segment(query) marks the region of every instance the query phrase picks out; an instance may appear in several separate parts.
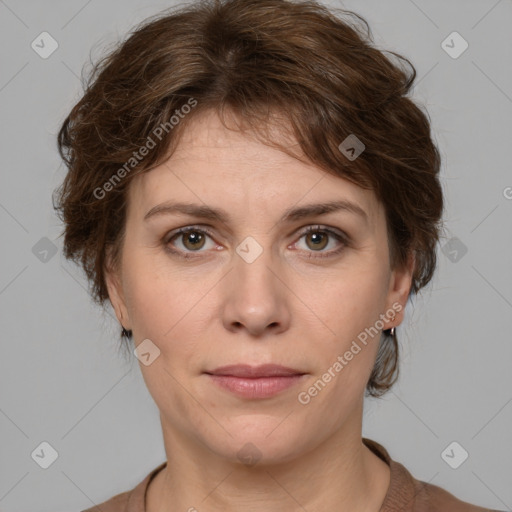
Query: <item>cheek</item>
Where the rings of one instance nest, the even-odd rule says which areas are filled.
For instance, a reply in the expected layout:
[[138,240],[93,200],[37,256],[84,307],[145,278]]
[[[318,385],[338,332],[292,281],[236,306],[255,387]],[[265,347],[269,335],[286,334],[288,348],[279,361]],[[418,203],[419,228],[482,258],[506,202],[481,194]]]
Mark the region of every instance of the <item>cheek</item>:
[[387,284],[385,272],[376,265],[367,265],[360,269],[354,267],[332,274],[330,278],[325,280],[322,284],[310,298],[314,303],[319,313],[319,317],[342,339],[350,344],[349,339],[355,338],[361,331],[375,324],[383,310],[386,302]]
[[[362,266],[359,270],[354,265],[344,271],[338,272],[325,280],[310,299],[313,309],[328,328],[321,326],[327,334],[318,339],[317,347],[322,347],[322,355],[317,351],[321,363],[317,368],[320,379],[325,385],[325,390],[321,391],[322,398],[316,401],[326,407],[326,414],[330,403],[344,404],[349,410],[363,391],[373,368],[381,337],[379,317],[384,311],[387,287],[386,276],[382,268],[376,263]],[[321,389],[323,384],[319,383]]]
[[137,261],[134,257],[125,278],[127,302],[134,338],[138,343],[147,338],[154,342],[160,350],[160,361],[171,371],[183,372],[183,368],[190,365],[191,361],[199,356],[201,333],[206,327],[206,319],[203,314],[208,300],[205,296],[211,286],[203,279],[199,279],[191,274],[187,276],[182,272],[170,271],[169,268],[148,257]]
[[133,243],[133,250],[127,252],[123,264],[124,289],[127,307],[133,327],[134,334],[138,333],[144,337],[156,336],[161,339],[184,314],[183,303],[187,298],[186,288],[178,275],[170,275],[169,271],[160,260],[144,250],[137,251],[136,245]]
[[148,266],[131,267],[135,270],[126,276],[127,290],[129,297],[129,311],[132,324],[135,343],[138,344],[147,339],[151,340],[160,351],[158,356],[148,367],[140,362],[140,369],[148,390],[160,410],[174,417],[177,423],[180,417],[188,417],[193,406],[187,393],[183,392],[182,386],[190,377],[190,373],[200,369],[199,355],[206,349],[199,346],[200,334],[202,325],[196,314],[200,309],[200,297],[205,293],[196,293],[189,283],[185,283],[175,276],[169,276],[164,269],[142,272],[140,268],[152,268]]

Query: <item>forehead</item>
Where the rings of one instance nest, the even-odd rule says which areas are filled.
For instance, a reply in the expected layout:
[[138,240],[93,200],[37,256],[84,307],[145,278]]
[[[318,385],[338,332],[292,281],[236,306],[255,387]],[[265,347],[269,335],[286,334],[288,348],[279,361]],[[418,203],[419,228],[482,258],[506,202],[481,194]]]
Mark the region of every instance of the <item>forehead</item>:
[[[195,115],[188,123],[176,148],[167,160],[153,169],[136,177],[131,184],[129,202],[139,210],[148,210],[160,202],[172,200],[184,200],[216,206],[226,203],[226,208],[233,208],[237,204],[242,207],[258,203],[263,210],[272,203],[272,212],[281,213],[292,205],[347,199],[359,205],[367,214],[372,224],[383,214],[382,206],[372,191],[366,190],[340,176],[331,175],[309,161],[304,162],[259,140],[253,131],[240,132],[228,117],[227,128],[212,110]],[[289,127],[284,123],[275,122],[264,127],[270,140],[283,144],[294,153],[303,157],[299,144],[290,134]]]

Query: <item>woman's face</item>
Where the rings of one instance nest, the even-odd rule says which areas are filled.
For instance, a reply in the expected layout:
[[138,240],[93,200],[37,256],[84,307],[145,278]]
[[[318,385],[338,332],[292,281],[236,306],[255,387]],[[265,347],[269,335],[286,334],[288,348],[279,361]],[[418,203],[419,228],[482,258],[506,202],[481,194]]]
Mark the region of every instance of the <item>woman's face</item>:
[[[202,115],[191,122],[171,159],[133,181],[129,191],[126,231],[119,274],[108,274],[109,293],[120,322],[133,333],[136,346],[140,345],[141,370],[149,391],[160,410],[165,439],[185,439],[233,462],[252,450],[265,461],[286,461],[312,449],[337,432],[360,437],[363,393],[375,361],[381,330],[400,324],[411,283],[410,270],[390,271],[384,211],[374,194],[234,131],[226,130],[215,115]],[[260,380],[259,394],[251,394],[250,380],[217,378],[207,374],[222,366],[240,364],[255,366],[271,363],[295,369],[303,376]],[[341,201],[355,205],[322,214],[295,215],[291,212],[308,206]],[[246,393],[229,390],[218,384],[222,381],[243,388]],[[170,207],[176,203],[189,205],[187,213]],[[194,227],[188,234],[175,235],[178,228]],[[213,216],[209,211],[221,212],[224,222]]]

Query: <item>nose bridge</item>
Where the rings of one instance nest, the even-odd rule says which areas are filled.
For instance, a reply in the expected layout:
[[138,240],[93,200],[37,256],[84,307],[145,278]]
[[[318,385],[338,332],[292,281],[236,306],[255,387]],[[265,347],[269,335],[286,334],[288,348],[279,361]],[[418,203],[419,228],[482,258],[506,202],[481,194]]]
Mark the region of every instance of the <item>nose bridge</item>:
[[254,335],[260,334],[269,326],[279,325],[281,329],[286,328],[289,321],[289,313],[284,302],[286,299],[283,293],[283,284],[278,277],[279,273],[273,253],[270,236],[261,236],[259,241],[254,237],[248,236],[238,244],[234,258],[233,269],[229,276],[231,281],[224,305],[224,320],[226,328],[231,329],[242,325]]
[[234,278],[239,285],[245,287],[247,284],[251,288],[270,288],[274,291],[274,282],[276,279],[275,272],[277,271],[272,268],[274,264],[273,249],[271,246],[271,236],[266,237],[260,236],[258,241],[254,236],[247,236],[236,246],[235,273]]

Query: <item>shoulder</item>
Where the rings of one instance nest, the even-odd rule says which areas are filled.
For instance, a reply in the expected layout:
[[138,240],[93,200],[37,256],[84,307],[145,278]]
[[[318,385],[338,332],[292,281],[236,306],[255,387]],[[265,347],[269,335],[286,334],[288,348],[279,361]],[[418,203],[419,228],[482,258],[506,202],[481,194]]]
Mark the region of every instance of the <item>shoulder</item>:
[[164,462],[155,468],[139,483],[133,489],[115,495],[108,500],[80,512],[145,512],[145,497],[149,484],[159,471],[160,471],[166,466],[167,462]]
[[500,512],[475,505],[461,500],[446,490],[438,486],[417,480],[413,478],[413,482],[415,493],[414,506],[410,512]]
[[380,444],[370,439],[363,438],[363,443],[390,466],[390,483],[380,512],[499,512],[503,512],[477,506],[461,500],[441,487],[415,479],[409,471],[400,463],[392,459],[386,449]]
[[116,495],[106,501],[103,502],[85,510],[80,512],[124,512],[127,508],[128,502],[132,491],[127,491]]

